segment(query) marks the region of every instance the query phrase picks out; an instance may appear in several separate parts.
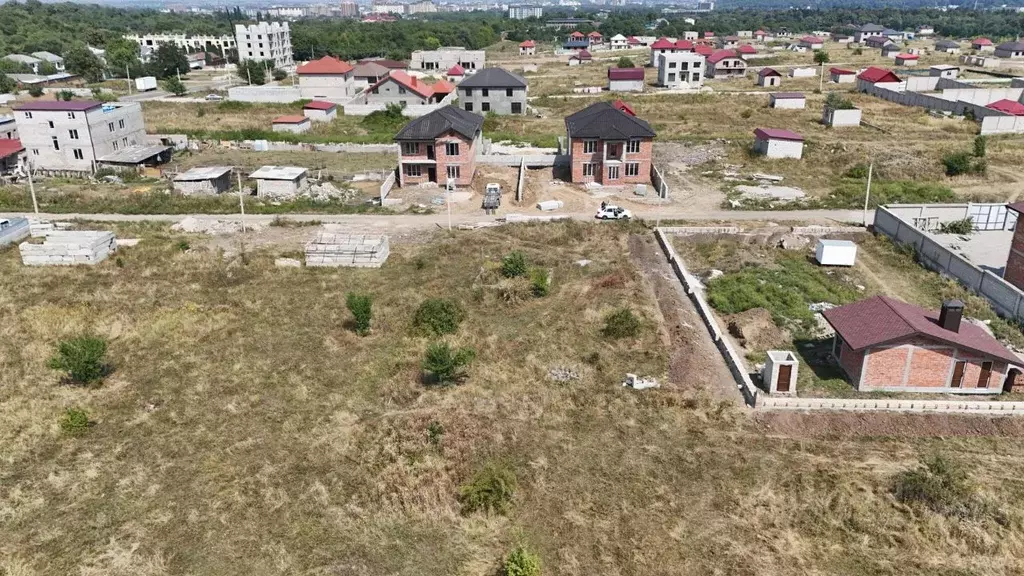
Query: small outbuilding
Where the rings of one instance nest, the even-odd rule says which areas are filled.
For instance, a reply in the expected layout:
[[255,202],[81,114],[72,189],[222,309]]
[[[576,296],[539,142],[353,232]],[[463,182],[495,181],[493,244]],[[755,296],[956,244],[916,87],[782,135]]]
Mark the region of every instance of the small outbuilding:
[[794,353],[789,351],[773,351],[767,351],[767,358],[761,373],[763,385],[770,395],[796,395],[796,389],[798,362]]
[[612,92],[642,92],[644,88],[644,68],[609,68],[607,72],[608,86],[608,90]]
[[263,198],[287,198],[295,196],[307,187],[307,169],[301,167],[279,166],[264,166],[249,175],[249,178],[256,181],[256,196]]
[[226,192],[231,188],[232,167],[226,166],[213,166],[209,167],[195,167],[175,176],[173,180],[173,187],[175,191],[184,195],[214,195]]
[[933,65],[929,67],[929,76],[934,77],[938,77],[952,79],[957,79],[960,69],[958,66],[941,64],[939,65]]
[[846,69],[834,67],[829,70],[830,76],[830,82],[840,84],[847,83],[855,83],[856,79],[856,72]]
[[1002,99],[987,105],[986,108],[987,108],[1015,116],[1024,116],[1024,104],[1010,99]]
[[587,64],[592,61],[592,57],[591,53],[587,50],[581,50],[569,58],[568,63],[569,66],[575,66],[583,64]]
[[897,55],[901,53],[901,47],[895,44],[887,44],[881,48],[881,56],[885,58],[890,58],[895,59]]
[[765,87],[776,87],[781,85],[781,81],[782,75],[772,68],[764,68],[758,72],[757,86]]
[[954,54],[959,54],[961,50],[959,43],[951,40],[942,39],[935,42],[934,47],[935,52],[939,53]]
[[823,266],[854,266],[856,261],[857,246],[854,242],[846,240],[823,239],[819,239],[816,246],[815,258],[818,263]]
[[991,40],[987,38],[982,37],[976,39],[972,41],[971,48],[974,50],[981,52],[994,52],[995,48],[994,44]]
[[798,159],[802,158],[804,138],[800,135],[785,129],[759,128],[754,131],[755,136],[754,151],[772,159],[781,159],[785,158]]
[[779,92],[770,94],[770,107],[781,109],[805,109],[806,105],[806,98],[803,93],[787,92]]
[[899,53],[896,57],[896,65],[903,66],[916,66],[919,60],[919,56],[913,54],[903,53]]
[[453,82],[457,84],[463,80],[466,75],[465,71],[463,67],[455,63],[446,73],[446,78],[449,82]]
[[337,116],[337,104],[331,102],[314,100],[308,103],[303,106],[303,115],[307,118],[314,122],[329,122],[334,120]]
[[272,122],[272,130],[275,132],[288,132],[298,134],[308,132],[311,128],[311,120],[305,116],[299,115],[286,115],[275,118]]

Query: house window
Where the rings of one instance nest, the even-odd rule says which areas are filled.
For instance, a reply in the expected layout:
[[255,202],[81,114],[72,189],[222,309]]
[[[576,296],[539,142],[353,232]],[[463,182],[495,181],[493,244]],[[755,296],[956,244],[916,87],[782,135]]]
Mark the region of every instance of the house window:
[[674,69],[678,66],[676,66],[676,62],[669,62],[669,64],[668,68],[670,69]]
[[50,129],[53,129],[54,127],[54,122],[52,121],[48,121],[48,125]]
[[128,139],[129,138],[125,137],[123,138],[122,139],[122,143],[126,148],[128,145]]
[[115,141],[113,143],[113,149],[116,151],[118,151],[120,147],[119,144],[119,142]]
[[23,116],[27,119],[32,119],[33,117],[31,112],[25,112]]
[[585,140],[583,143],[583,154],[591,154],[596,153],[597,147],[597,140]]
[[618,179],[620,176],[620,171],[619,166],[609,166],[608,171],[608,179]]
[[69,132],[69,138],[73,140],[75,140],[79,139],[79,134],[77,129],[70,129]]
[[411,176],[418,177],[422,175],[422,167],[419,165],[405,165],[404,168],[406,176]]
[[481,90],[481,95],[484,97],[488,97],[489,95],[489,89],[484,88],[482,89]]
[[402,145],[402,151],[403,155],[415,155],[419,154],[419,143],[415,142],[403,142]]
[[680,65],[680,69],[684,71],[687,71],[689,67],[687,62],[682,62]]
[[119,127],[120,129],[124,129],[125,127],[125,123],[123,119],[119,120]]
[[511,102],[511,113],[514,114],[521,114],[522,112],[522,103],[517,102],[513,102],[512,104]]
[[640,140],[632,139],[627,142],[627,153],[640,153]]
[[671,83],[676,81],[676,74],[674,73],[669,73],[668,75],[667,82]]
[[446,169],[448,179],[449,178],[458,179],[460,176],[460,166],[454,165],[449,165]]
[[405,88],[401,87],[399,87],[398,92],[401,95],[403,95],[407,93]]
[[619,144],[607,144],[606,149],[607,157],[614,158],[619,156]]
[[73,149],[73,155],[76,160],[82,160],[85,158],[81,149]]
[[449,142],[445,144],[445,152],[446,156],[459,156],[459,142]]
[[37,149],[32,149],[32,152],[33,156],[38,156],[39,154],[39,150]]
[[465,88],[464,91],[464,95],[467,97],[471,97],[473,93],[473,92],[472,88]]
[[464,104],[464,106],[465,110],[471,112],[473,111],[473,103],[469,102],[468,102]]
[[506,96],[508,97],[512,97],[513,95],[513,89],[509,88],[510,89],[506,89]]
[[53,136],[52,139],[52,143],[54,150],[58,150],[59,152],[60,148],[59,143],[57,137]]
[[488,102],[485,102],[481,103],[481,111],[484,112],[489,112],[490,110],[490,103]]
[[700,81],[700,74],[695,72],[692,76],[692,80],[693,82],[697,82]]
[[109,122],[108,125],[109,132],[114,132],[115,128],[115,126],[113,122]]
[[583,176],[588,176],[593,177],[595,170],[595,164],[591,163],[586,163],[582,165],[583,169]]
[[639,163],[626,163],[625,168],[625,176],[639,176],[640,171],[640,167]]
[[75,113],[73,112],[68,112],[67,115],[68,119],[75,119],[76,117]]

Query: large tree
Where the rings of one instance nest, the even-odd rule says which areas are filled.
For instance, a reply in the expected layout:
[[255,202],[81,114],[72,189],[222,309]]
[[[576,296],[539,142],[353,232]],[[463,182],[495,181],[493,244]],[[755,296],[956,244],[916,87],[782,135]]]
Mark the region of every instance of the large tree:
[[163,79],[180,74],[187,74],[189,70],[188,60],[184,49],[172,44],[160,44],[153,53],[147,66],[147,70],[149,74],[159,79]]
[[142,65],[139,56],[139,46],[135,41],[123,38],[118,38],[111,41],[106,44],[106,58],[111,71],[118,76],[122,76],[129,72],[134,77],[140,76],[142,72]]
[[88,49],[84,43],[76,43],[64,53],[65,66],[68,71],[81,76],[88,82],[99,82],[103,80],[105,68],[101,60]]

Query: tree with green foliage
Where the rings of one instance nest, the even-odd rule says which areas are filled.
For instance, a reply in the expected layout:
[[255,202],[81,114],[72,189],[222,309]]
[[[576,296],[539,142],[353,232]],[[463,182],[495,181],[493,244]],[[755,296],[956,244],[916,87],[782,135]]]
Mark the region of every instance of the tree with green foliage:
[[253,85],[262,85],[266,83],[267,66],[265,62],[256,60],[249,59],[243,61],[238,64],[236,72],[240,79]]
[[830,58],[829,53],[824,50],[820,49],[814,51],[813,56],[813,61],[817,64],[821,65],[829,62]]
[[40,62],[37,66],[39,76],[40,75],[52,75],[58,73],[56,66],[52,63],[44,60]]
[[272,72],[272,77],[274,80],[279,82],[286,79],[288,75],[286,71],[276,68]]
[[35,84],[30,86],[27,91],[30,96],[34,98],[38,98],[43,96],[44,92],[43,88],[40,84]]
[[974,156],[978,158],[985,158],[987,151],[987,136],[979,135],[975,137],[973,144],[973,148]]
[[538,555],[529,551],[524,545],[520,544],[504,559],[503,566],[504,576],[540,576],[541,572],[541,568],[540,559]]
[[0,94],[12,94],[16,92],[17,88],[17,82],[12,79],[4,74],[0,72]]
[[105,355],[107,350],[107,344],[104,339],[92,336],[81,336],[58,342],[57,352],[50,360],[48,365],[51,369],[64,372],[70,382],[81,385],[89,385],[99,383],[106,373]]
[[617,68],[634,68],[635,66],[634,62],[629,57],[623,56],[617,60],[616,65]]
[[453,300],[434,298],[425,300],[418,308],[414,316],[414,326],[430,334],[441,336],[455,333],[464,319],[465,313],[460,305]]
[[426,376],[425,380],[430,383],[443,385],[457,382],[464,377],[464,369],[475,357],[475,351],[470,348],[454,348],[444,342],[436,342],[429,345],[426,351],[422,365],[423,370]]
[[511,252],[503,258],[500,270],[502,276],[508,278],[525,277],[529,271],[529,267],[525,255],[520,251],[516,250]]
[[57,92],[56,99],[59,101],[71,101],[74,97],[74,93],[70,90],[64,89]]
[[626,308],[622,308],[613,312],[606,316],[605,323],[602,333],[605,337],[616,339],[636,337],[639,333],[641,328],[641,321],[632,311]]
[[84,43],[76,43],[63,54],[66,70],[71,73],[76,74],[82,77],[88,82],[92,83],[103,81],[105,68],[101,60],[87,48]]
[[364,294],[360,294],[349,292],[346,297],[346,306],[353,317],[354,327],[356,334],[363,336],[369,334],[371,326],[372,314],[372,300],[371,296]]
[[0,73],[15,73],[30,74],[34,72],[29,65],[23,63],[17,62],[3,58],[0,58]]
[[163,43],[158,46],[151,55],[150,60],[145,69],[148,74],[160,79],[187,74],[190,70],[185,50],[173,44],[167,43]]
[[143,66],[139,57],[140,49],[139,44],[132,40],[124,38],[117,38],[107,43],[105,48],[106,52],[106,59],[110,69],[113,74],[119,77],[124,77],[129,74],[133,77],[138,77],[143,75]]
[[188,93],[187,87],[174,75],[163,80],[163,89],[171,93],[176,96],[182,96]]
[[843,110],[854,109],[854,105],[851,100],[836,92],[830,92],[825,100],[825,108],[832,110]]

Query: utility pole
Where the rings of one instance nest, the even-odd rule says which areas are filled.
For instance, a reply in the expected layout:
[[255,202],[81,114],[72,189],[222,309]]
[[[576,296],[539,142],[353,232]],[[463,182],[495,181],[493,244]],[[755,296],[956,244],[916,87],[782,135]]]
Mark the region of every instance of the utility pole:
[[176,72],[178,81],[180,82],[181,78],[180,77],[180,67],[176,67]]
[[823,91],[823,87],[824,67],[824,62],[820,62],[819,79],[819,93]]
[[863,224],[866,228],[868,224],[867,219],[867,214],[868,210],[871,186],[873,170],[873,160],[869,163],[869,168],[867,182],[863,212]]
[[249,66],[246,66],[246,70],[248,79],[248,85],[252,87],[251,72]]
[[128,87],[129,95],[133,94],[132,93],[132,79],[130,75],[130,71],[129,66],[127,63],[125,66],[126,70],[126,74],[128,83]]
[[240,211],[241,217],[241,231],[245,233],[245,223],[244,200],[244,196],[241,176],[241,172],[238,172],[237,175],[239,190]]
[[34,188],[34,184],[32,176],[32,165],[30,160],[27,164],[28,179],[31,197],[33,205],[34,212],[38,217],[39,210],[36,196]]

